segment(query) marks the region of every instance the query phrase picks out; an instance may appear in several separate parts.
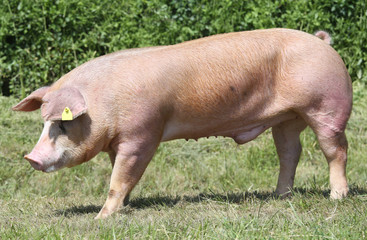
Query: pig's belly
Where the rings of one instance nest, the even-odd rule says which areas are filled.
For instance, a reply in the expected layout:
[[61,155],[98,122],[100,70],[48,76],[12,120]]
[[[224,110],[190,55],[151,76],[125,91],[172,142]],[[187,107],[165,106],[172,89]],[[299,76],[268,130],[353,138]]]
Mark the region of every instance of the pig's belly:
[[212,121],[209,119],[206,121],[184,121],[172,120],[167,122],[163,132],[162,141],[166,141],[183,138],[186,139],[196,139],[204,137],[216,136],[231,137],[239,144],[243,144],[252,140],[269,128],[282,122],[298,118],[300,117],[294,112],[289,112],[271,117],[252,119],[248,121],[241,119],[216,121]]

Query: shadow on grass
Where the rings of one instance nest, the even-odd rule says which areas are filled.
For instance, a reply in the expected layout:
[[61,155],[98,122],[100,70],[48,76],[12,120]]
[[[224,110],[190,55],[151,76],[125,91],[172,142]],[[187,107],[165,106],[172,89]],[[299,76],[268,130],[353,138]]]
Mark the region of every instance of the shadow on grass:
[[61,216],[70,217],[74,215],[82,215],[92,213],[98,213],[102,207],[102,206],[91,205],[87,205],[87,206],[82,205],[80,206],[74,206],[65,210],[56,210],[56,214],[55,215]]
[[[195,196],[159,196],[159,195],[151,197],[139,197],[129,201],[129,208],[136,209],[142,209],[161,206],[168,207],[173,207],[180,202],[196,203],[212,201],[235,204],[242,204],[246,201],[252,199],[264,201],[279,199],[273,192],[263,192],[253,191],[255,192],[235,193],[227,193],[223,194],[211,192],[212,193],[201,193]],[[98,213],[103,206],[91,205],[86,206],[82,205],[80,206],[74,206],[65,210],[57,210],[55,214],[67,217],[75,215],[80,215],[92,213]],[[322,196],[328,199],[330,191],[317,189],[295,188],[293,191],[293,195],[300,195],[306,198],[309,196]],[[367,189],[356,187],[350,187],[349,196],[367,195]]]
[[133,208],[138,209],[142,209],[157,206],[165,206],[172,207],[180,202],[182,203],[186,202],[191,203],[197,203],[209,201],[224,202],[238,204],[242,203],[248,198],[254,198],[264,200],[271,198],[272,193],[260,193],[256,192],[250,193],[234,193],[220,194],[211,192],[213,193],[201,193],[197,195],[191,196],[183,195],[185,196],[157,196],[145,198],[137,198],[130,201],[129,205]]
[[[307,188],[295,188],[293,191],[293,195],[298,194],[305,197],[315,195],[315,196],[319,195],[320,196],[321,195],[326,198],[329,198],[330,196],[330,190],[311,189]],[[367,193],[367,189],[357,186],[349,186],[349,189],[348,196],[353,196],[366,195]]]
[[[212,193],[201,193],[195,196],[158,196],[146,198],[137,198],[131,201],[129,205],[133,208],[140,209],[157,206],[165,206],[172,207],[178,203],[181,202],[198,203],[208,201],[212,201],[229,203],[234,204],[242,204],[249,199],[253,199],[262,201],[266,201],[280,199],[282,198],[274,194],[274,192],[263,192],[253,191],[255,192],[235,193],[227,193],[223,194],[211,192]],[[310,196],[322,196],[325,198],[329,198],[330,192],[329,190],[312,189],[300,188],[295,188],[292,195],[300,195],[305,197]],[[362,188],[358,187],[351,187],[348,196],[354,196],[363,195],[367,194],[367,189]]]

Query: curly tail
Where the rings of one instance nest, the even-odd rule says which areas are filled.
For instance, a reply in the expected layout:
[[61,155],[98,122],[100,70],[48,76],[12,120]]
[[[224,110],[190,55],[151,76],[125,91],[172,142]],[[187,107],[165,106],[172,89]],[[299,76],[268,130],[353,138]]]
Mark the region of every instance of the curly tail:
[[322,40],[328,44],[331,45],[332,41],[330,34],[324,31],[317,31],[314,35]]

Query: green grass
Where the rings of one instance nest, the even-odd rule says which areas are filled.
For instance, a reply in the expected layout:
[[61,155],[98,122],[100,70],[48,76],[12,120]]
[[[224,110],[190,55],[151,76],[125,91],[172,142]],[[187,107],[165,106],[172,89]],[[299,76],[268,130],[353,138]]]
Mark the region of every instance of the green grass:
[[367,87],[354,82],[354,108],[347,132],[350,147],[347,173],[351,191],[349,197],[340,201],[329,200],[328,171],[327,164],[319,148],[313,133],[308,128],[301,137],[304,148],[297,172],[293,197],[285,200],[273,198],[278,172],[278,161],[271,135],[269,131],[250,143],[239,147],[231,139],[217,138],[201,139],[197,142],[180,140],[161,144],[154,158],[137,187],[133,191],[130,205],[108,219],[101,221],[92,220],[103,204],[107,195],[111,168],[107,155],[102,153],[89,162],[79,166],[49,174],[36,171],[21,157],[29,152],[37,141],[42,128],[42,122],[39,112],[29,113],[15,113],[10,111],[10,107],[17,102],[14,98],[0,97],[0,239],[362,239],[367,237],[367,127],[366,123],[367,109]]

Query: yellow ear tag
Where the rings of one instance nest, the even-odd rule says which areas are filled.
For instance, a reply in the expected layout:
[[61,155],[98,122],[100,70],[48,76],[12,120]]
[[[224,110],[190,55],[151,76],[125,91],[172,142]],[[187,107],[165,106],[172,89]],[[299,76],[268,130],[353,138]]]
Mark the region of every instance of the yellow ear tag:
[[69,121],[73,120],[73,115],[71,111],[68,107],[65,107],[65,108],[62,114],[62,121]]

